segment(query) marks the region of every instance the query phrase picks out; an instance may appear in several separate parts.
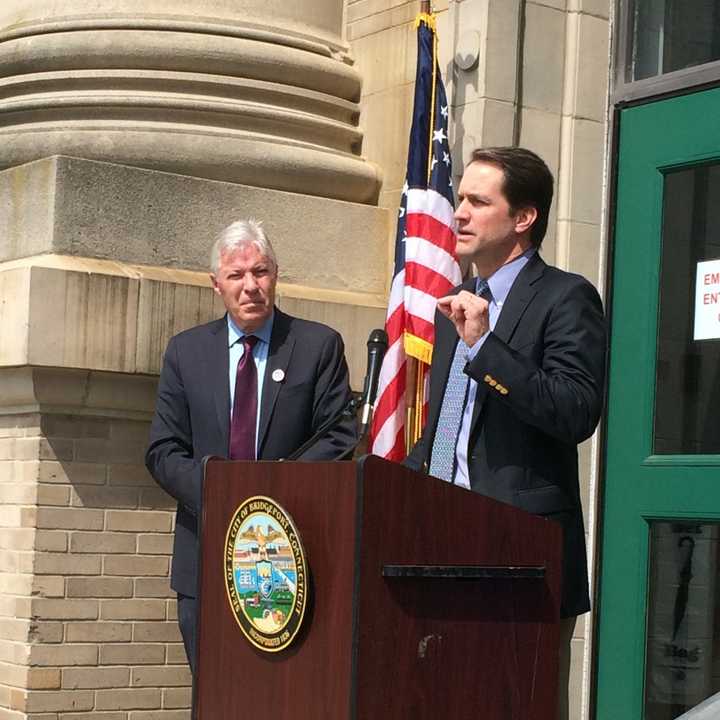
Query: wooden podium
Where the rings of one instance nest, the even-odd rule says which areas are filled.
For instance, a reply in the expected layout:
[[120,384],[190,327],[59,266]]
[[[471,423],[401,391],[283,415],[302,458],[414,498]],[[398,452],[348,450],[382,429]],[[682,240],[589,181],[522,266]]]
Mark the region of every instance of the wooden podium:
[[[230,720],[262,717],[274,720],[486,720],[556,720],[561,533],[559,525],[370,455],[356,462],[310,463],[209,461],[206,470],[202,524],[201,592],[195,720]],[[269,496],[291,514],[307,553],[310,575],[311,604],[294,644],[280,653],[265,653],[250,645],[233,616],[224,583],[226,534],[236,508],[254,494]]]

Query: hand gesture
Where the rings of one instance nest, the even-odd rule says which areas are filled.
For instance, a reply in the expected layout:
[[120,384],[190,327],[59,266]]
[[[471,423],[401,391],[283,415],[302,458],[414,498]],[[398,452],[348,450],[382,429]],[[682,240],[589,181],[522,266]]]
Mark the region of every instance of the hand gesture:
[[489,331],[489,304],[487,300],[463,289],[458,294],[443,297],[437,300],[437,306],[440,312],[452,321],[460,338],[471,348],[483,335]]

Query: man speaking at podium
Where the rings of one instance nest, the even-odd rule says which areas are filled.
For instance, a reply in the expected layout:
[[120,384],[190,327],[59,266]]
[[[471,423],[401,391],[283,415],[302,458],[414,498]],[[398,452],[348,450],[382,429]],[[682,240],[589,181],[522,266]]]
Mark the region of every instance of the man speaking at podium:
[[543,160],[527,149],[507,147],[475,150],[458,189],[457,228],[457,255],[475,264],[479,275],[438,301],[435,323],[436,335],[430,377],[429,415],[424,433],[405,462],[409,466],[528,511],[557,520],[564,530],[561,622],[561,718],[565,712],[570,641],[577,616],[590,610],[585,539],[578,478],[577,445],[592,435],[601,414],[605,372],[606,330],[600,297],[586,279],[545,264],[538,252],[546,231],[553,192],[553,177]]
[[[207,455],[240,460],[274,460],[287,457],[313,435],[323,423],[346,407],[351,397],[341,335],[326,326],[292,317],[274,307],[278,268],[275,254],[260,223],[243,219],[228,226],[217,238],[211,252],[211,280],[227,311],[225,317],[178,334],[168,344],[159,381],[156,408],[145,462],[154,479],[178,502],[170,587],[178,594],[178,619],[191,670],[195,673],[198,567],[198,519],[201,513],[203,460]],[[302,455],[301,460],[335,460],[352,452],[356,443],[356,420],[349,416],[329,431]]]

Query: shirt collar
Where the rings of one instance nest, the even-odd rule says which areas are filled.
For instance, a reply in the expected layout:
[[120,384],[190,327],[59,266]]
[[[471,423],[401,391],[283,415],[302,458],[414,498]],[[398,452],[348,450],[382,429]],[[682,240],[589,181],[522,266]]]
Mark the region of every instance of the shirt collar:
[[[232,347],[236,342],[247,334],[238,327],[228,312],[226,315],[228,327],[228,346]],[[251,334],[255,336],[261,341],[269,344],[274,318],[274,310],[272,310],[270,315],[262,326],[257,330]]]
[[[498,269],[487,280],[492,296],[493,301],[498,307],[503,305],[518,275],[530,259],[536,252],[536,247],[531,247],[523,253]],[[481,278],[476,279],[476,289],[481,279]]]

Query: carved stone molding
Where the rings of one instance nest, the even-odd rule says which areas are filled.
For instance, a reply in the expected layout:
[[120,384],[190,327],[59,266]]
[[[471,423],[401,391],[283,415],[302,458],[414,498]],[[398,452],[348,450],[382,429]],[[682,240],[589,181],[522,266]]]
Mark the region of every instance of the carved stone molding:
[[378,168],[360,157],[362,138],[359,123],[360,76],[353,68],[342,35],[342,1],[336,0],[309,3],[252,1],[188,3],[181,0],[115,3],[68,0],[60,4],[7,0],[0,11],[0,169],[58,153],[262,187],[372,204],[376,203],[381,180]]

